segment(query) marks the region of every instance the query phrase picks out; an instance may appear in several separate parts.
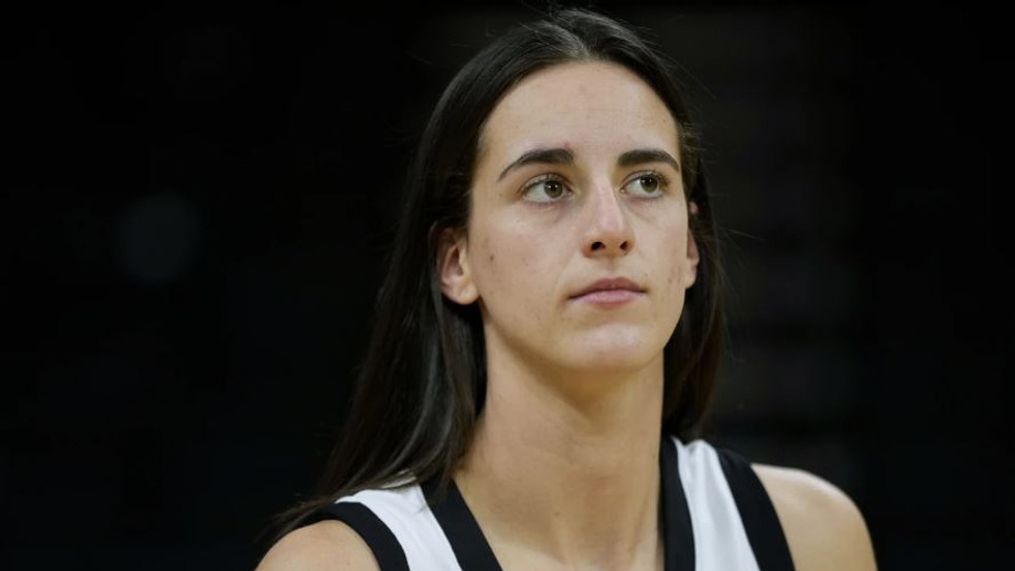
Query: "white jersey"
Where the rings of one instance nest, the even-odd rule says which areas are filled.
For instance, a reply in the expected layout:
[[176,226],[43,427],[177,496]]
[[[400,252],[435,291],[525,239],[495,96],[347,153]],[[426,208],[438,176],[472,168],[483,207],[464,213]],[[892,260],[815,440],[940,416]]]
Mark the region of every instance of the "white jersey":
[[[666,571],[791,571],[793,567],[786,541],[771,501],[747,460],[735,452],[698,440],[685,444],[675,437],[664,434],[660,454],[661,486],[660,505]],[[376,557],[382,571],[480,571],[501,569],[482,531],[453,481],[443,502],[427,502],[434,494],[431,484],[404,479],[384,488],[364,490],[338,499],[334,503],[312,515],[303,525],[326,519],[340,519],[362,536]]]

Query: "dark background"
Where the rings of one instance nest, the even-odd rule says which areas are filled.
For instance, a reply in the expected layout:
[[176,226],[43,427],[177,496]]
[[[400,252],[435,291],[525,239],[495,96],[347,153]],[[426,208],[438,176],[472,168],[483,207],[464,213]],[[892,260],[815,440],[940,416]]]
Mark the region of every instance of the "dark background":
[[[141,3],[134,6],[38,5],[3,16],[3,201],[0,205],[4,391],[0,464],[4,520],[3,569],[252,569],[267,546],[261,533],[273,513],[309,492],[330,447],[365,339],[409,152],[440,92],[461,64],[505,26],[536,17],[535,3],[487,3],[469,8],[378,5],[349,11],[335,3],[255,3],[238,8]],[[704,137],[719,222],[728,230],[731,346],[717,394],[709,438],[761,462],[804,467],[849,492],[866,516],[881,569],[1001,569],[1015,554],[1011,471],[1007,471],[1006,382],[1011,378],[1010,211],[1007,141],[1011,136],[1007,19],[968,3],[914,10],[870,4],[644,3],[632,6],[593,4],[640,26],[678,63]]]

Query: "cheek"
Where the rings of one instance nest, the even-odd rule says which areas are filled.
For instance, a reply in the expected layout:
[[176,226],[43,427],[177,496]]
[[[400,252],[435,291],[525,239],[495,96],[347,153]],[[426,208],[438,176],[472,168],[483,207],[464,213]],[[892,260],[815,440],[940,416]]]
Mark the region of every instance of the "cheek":
[[479,293],[486,305],[503,313],[505,318],[511,318],[510,313],[520,312],[542,314],[539,308],[544,306],[556,296],[553,268],[562,266],[550,259],[553,250],[537,237],[530,234],[511,232],[498,233],[490,232],[479,238],[476,260],[476,273],[475,280]]
[[666,267],[663,285],[665,289],[667,298],[676,302],[681,295],[683,276],[687,262],[687,249],[686,230],[676,225],[666,231],[664,241],[661,245],[661,259],[665,260]]
[[485,233],[478,240],[473,263],[474,279],[480,295],[487,304],[495,302],[503,297],[505,293],[509,294],[511,289],[506,281],[513,274],[510,270],[513,255],[509,247],[506,248],[496,234]]

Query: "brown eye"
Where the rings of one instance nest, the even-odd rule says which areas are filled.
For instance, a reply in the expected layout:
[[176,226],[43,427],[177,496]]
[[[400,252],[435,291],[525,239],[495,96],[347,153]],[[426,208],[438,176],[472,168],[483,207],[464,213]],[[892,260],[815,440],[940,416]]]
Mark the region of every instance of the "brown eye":
[[553,198],[557,198],[563,194],[563,185],[558,181],[548,180],[545,187],[547,196]]
[[[643,188],[647,189],[650,192],[654,192],[659,185],[659,181],[655,178],[651,176],[646,175],[639,178],[639,181],[643,184]],[[648,184],[644,186],[647,180]]]
[[651,172],[640,175],[631,182],[632,185],[636,183],[641,187],[639,194],[646,196],[657,196],[661,195],[667,186],[667,178],[657,173]]
[[[530,198],[530,202],[545,203],[556,202],[569,192],[563,180],[553,175],[549,175],[534,182],[523,189],[523,195]],[[538,191],[542,188],[542,192]]]

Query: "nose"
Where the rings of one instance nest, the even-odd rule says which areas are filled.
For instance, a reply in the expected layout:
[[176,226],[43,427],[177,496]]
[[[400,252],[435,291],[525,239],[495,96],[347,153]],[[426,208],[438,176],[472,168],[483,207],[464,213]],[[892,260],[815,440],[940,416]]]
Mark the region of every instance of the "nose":
[[584,240],[583,249],[585,255],[593,257],[614,257],[626,255],[634,248],[634,235],[626,214],[617,193],[608,182],[597,186],[595,191],[591,193],[590,199],[585,206],[591,211],[591,217]]

